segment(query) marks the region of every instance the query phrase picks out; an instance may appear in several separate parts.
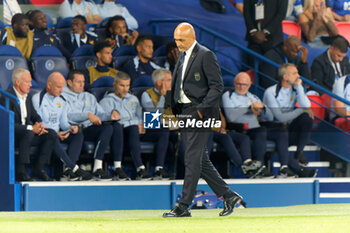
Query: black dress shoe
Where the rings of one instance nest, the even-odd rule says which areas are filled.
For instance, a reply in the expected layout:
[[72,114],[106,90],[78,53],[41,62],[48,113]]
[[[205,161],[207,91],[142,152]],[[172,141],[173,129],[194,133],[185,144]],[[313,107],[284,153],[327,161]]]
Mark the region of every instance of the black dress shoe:
[[49,177],[45,170],[34,170],[32,174],[32,176],[39,179],[43,181],[53,181],[53,179]]
[[236,194],[233,197],[229,198],[226,200],[224,200],[224,204],[223,211],[219,213],[219,216],[226,216],[230,215],[233,211],[236,205],[241,203],[244,207],[246,205],[244,201],[243,203],[243,199],[240,195]]
[[26,173],[21,172],[17,174],[16,175],[16,181],[32,181],[35,179],[33,179]]
[[187,207],[183,207],[179,205],[177,205],[169,212],[164,213],[163,216],[164,218],[171,217],[191,217],[191,215],[190,211]]

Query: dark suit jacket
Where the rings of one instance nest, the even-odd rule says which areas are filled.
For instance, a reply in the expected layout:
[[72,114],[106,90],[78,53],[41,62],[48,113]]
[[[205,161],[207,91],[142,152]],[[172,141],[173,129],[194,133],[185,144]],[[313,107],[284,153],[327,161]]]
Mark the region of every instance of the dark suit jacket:
[[[328,58],[327,51],[329,50],[326,50],[326,51],[316,58],[315,59],[312,64],[311,69],[312,81],[329,90],[332,91],[333,85],[335,78],[335,73],[333,68]],[[349,59],[346,55],[340,64],[341,68],[341,70],[343,75],[346,75],[350,74],[350,66]]]
[[[277,63],[277,64],[281,64],[286,63],[286,62],[295,64],[298,70],[298,73],[302,76],[308,79],[310,79],[310,75],[309,71],[308,62],[304,63],[302,61],[300,56],[298,56],[294,59],[292,60],[288,60],[284,54],[283,55],[282,48],[283,44],[278,45],[278,46],[271,49],[264,54],[265,57]],[[260,67],[260,71],[265,74],[277,80],[278,82],[278,68],[277,68],[266,63],[262,63]],[[261,86],[265,88],[266,88],[275,84],[277,84],[272,81],[267,79],[268,78],[261,77],[259,80]]]
[[[29,125],[34,125],[35,122],[42,122],[41,118],[37,113],[33,106],[32,101],[32,94],[28,94],[26,101],[27,116],[25,125],[22,125],[21,118],[21,112],[20,107],[15,101],[11,99],[10,102],[10,110],[14,112],[15,116],[15,131],[20,130],[25,130],[28,124]],[[15,96],[17,95],[12,87],[11,89],[7,90],[7,92]],[[4,101],[3,97],[2,99],[2,103]]]
[[[220,69],[215,54],[205,47],[197,43],[194,48],[187,65],[183,81],[183,89],[185,94],[191,101],[195,108],[200,110],[204,117],[214,117],[218,118],[219,114],[219,104],[223,88],[223,83]],[[174,93],[176,81],[179,77],[178,73],[179,63],[175,65],[172,82],[171,105],[174,114],[179,114],[178,104],[175,103],[174,97]]]
[[[264,4],[264,18],[261,22],[261,30],[266,29],[271,33],[267,38],[269,43],[273,46],[278,44],[283,41],[282,21],[285,17],[287,9],[288,0],[263,0]],[[251,42],[251,38],[249,32],[253,29],[258,29],[256,20],[255,19],[255,4],[258,0],[244,0],[244,16],[247,32],[246,30],[246,35],[245,39],[249,42]]]
[[[60,38],[62,46],[68,51],[71,53],[70,56],[78,47],[78,45],[75,39],[72,41],[71,33],[63,33]],[[97,37],[95,37],[87,33],[86,32],[87,38],[86,44],[81,41],[80,42],[80,46],[87,44],[93,45],[96,43],[97,39]],[[70,57],[66,58],[69,59]]]

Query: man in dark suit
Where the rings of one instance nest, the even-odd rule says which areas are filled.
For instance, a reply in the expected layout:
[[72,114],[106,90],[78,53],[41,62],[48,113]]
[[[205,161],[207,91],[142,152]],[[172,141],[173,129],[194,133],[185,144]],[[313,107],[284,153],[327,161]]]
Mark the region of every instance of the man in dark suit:
[[31,145],[39,146],[39,152],[36,157],[35,165],[32,172],[32,176],[40,179],[46,181],[52,180],[47,174],[44,169],[44,166],[50,158],[53,146],[57,137],[55,132],[44,127],[40,117],[35,110],[32,104],[31,99],[32,95],[29,93],[31,85],[31,76],[29,71],[21,68],[19,68],[12,73],[13,88],[9,89],[8,92],[19,98],[20,105],[17,105],[14,100],[10,102],[10,109],[15,113],[15,146],[19,148],[19,155],[16,159],[16,181],[29,181],[33,179],[26,173],[25,165],[30,163],[30,149]]
[[334,81],[342,76],[350,74],[350,66],[349,59],[346,55],[348,50],[349,44],[345,38],[338,36],[332,43],[329,49],[328,49],[314,60],[312,64],[311,69],[312,81],[329,90],[332,91]]
[[[195,32],[191,24],[185,23],[180,23],[174,31],[174,38],[180,53],[179,59],[174,69],[172,84],[171,99],[171,104],[173,113],[179,115],[180,121],[191,122],[189,121],[201,122],[215,118],[219,120],[219,103],[223,88],[223,84],[220,69],[215,56],[211,51],[196,42],[195,37]],[[196,124],[197,127],[186,128],[182,129],[182,134],[185,144],[186,149],[185,154],[185,176],[182,194],[182,198],[179,204],[173,208],[170,212],[164,213],[162,217],[190,217],[191,214],[188,208],[192,201],[195,194],[199,178],[202,177],[208,184],[218,197],[223,196],[224,200],[224,210],[218,215],[226,216],[231,214],[235,205],[242,202],[242,197],[231,190],[221,177],[209,159],[206,146],[210,132],[210,128],[201,128]]]
[[[277,63],[277,64],[292,63],[296,65],[299,74],[305,78],[310,79],[309,67],[307,59],[308,53],[308,49],[300,44],[302,43],[299,38],[295,36],[289,36],[283,43],[278,45],[274,47],[264,54],[265,57]],[[266,78],[261,77],[259,80],[262,87],[267,88],[277,83],[278,79],[278,68],[275,67],[267,63],[262,63],[260,67],[260,71],[270,77],[276,80],[276,83]],[[298,54],[300,51],[300,57]]]
[[[248,41],[248,48],[260,54],[265,54],[268,50],[282,42],[283,42],[282,21],[285,17],[287,9],[288,0],[245,0],[243,13],[245,21],[246,27],[246,33],[245,40]],[[250,57],[248,63],[250,65],[254,65],[254,61],[252,57]]]
[[[60,35],[60,37],[63,47],[65,48],[73,54],[74,51],[84,45],[94,45],[98,40],[98,38],[96,34],[87,30],[87,21],[85,17],[81,15],[78,15],[72,18],[72,31],[69,33],[64,33]],[[69,56],[65,58],[69,59],[71,57]]]

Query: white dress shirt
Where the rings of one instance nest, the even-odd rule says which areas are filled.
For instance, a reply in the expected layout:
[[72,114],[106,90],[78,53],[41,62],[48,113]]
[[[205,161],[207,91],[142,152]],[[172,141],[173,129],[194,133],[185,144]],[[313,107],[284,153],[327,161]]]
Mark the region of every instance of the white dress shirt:
[[186,96],[183,90],[183,83],[184,77],[188,62],[192,54],[192,52],[197,42],[195,40],[194,42],[189,49],[185,51],[186,55],[185,54],[184,61],[182,71],[181,77],[182,79],[180,87],[180,97],[179,102],[182,103],[191,103],[190,99]]
[[[13,88],[15,92],[18,99],[19,99],[20,105],[21,117],[21,121],[22,125],[25,125],[26,123],[27,113],[26,104],[26,100],[28,95],[27,94],[21,95],[19,93],[16,89],[17,88]],[[27,130],[32,130],[32,126],[30,125],[28,125],[27,128]]]

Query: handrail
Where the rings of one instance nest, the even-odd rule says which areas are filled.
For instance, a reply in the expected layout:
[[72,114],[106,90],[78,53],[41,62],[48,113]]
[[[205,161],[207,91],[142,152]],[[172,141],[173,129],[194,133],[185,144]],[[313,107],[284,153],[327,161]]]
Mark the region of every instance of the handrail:
[[0,94],[5,96],[6,97],[5,100],[5,106],[6,110],[10,110],[9,105],[9,99],[11,99],[15,100],[15,101],[19,106],[20,104],[20,103],[17,97],[1,89],[0,90]]
[[[207,28],[207,27],[190,22],[192,26],[199,28],[199,29],[207,32],[218,38],[231,45],[235,46],[258,59],[275,67],[279,69],[280,65],[251,50],[234,41],[233,41],[227,37],[216,32],[211,29]],[[350,101],[347,100],[335,94],[321,86],[304,77],[300,76],[300,77],[303,81],[305,83],[325,93],[333,98],[334,98],[348,105],[350,105]],[[189,20],[185,19],[153,19],[149,21],[150,24],[163,23],[172,23],[189,22]],[[255,65],[256,73],[258,73],[258,65],[256,61]],[[155,34],[157,30],[156,26],[155,25],[154,28]],[[215,48],[216,42],[215,44],[214,42],[214,50]]]

